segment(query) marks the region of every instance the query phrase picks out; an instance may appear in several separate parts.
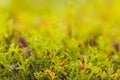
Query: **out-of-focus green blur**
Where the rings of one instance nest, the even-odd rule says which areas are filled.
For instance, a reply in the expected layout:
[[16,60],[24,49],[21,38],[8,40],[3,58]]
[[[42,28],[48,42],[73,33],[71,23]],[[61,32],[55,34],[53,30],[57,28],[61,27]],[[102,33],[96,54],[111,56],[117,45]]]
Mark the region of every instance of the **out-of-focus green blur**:
[[119,10],[120,4],[119,6],[120,2],[119,0],[0,0],[0,32],[3,32],[5,28],[11,25],[12,26],[19,26],[17,27],[21,29],[24,28],[38,28],[42,26],[47,29],[48,27],[52,29],[55,26],[57,26],[61,28],[65,31],[66,31],[65,29],[71,26],[76,30],[74,31],[80,32],[83,34],[88,34],[94,32],[101,32],[107,36],[109,36],[110,35],[119,39],[116,39],[120,41],[120,38],[118,38],[119,34],[120,25],[119,20],[120,22],[120,8]]

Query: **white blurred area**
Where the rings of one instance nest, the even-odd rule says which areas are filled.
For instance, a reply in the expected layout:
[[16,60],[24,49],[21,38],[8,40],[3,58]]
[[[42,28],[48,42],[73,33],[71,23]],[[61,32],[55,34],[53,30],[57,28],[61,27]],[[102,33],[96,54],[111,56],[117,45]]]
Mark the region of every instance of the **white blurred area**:
[[11,0],[0,0],[0,7],[5,8],[5,7],[9,7],[11,2]]

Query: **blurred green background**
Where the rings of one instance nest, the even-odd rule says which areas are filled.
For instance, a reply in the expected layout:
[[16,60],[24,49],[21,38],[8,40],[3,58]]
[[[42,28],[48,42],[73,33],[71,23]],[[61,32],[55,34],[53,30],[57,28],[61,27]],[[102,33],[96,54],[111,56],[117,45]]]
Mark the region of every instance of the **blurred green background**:
[[21,29],[26,29],[30,28],[32,31],[32,27],[33,28],[39,29],[41,27],[46,29],[53,29],[54,26],[58,26],[59,28],[63,30],[63,32],[67,32],[68,28],[72,26],[72,31],[73,29],[76,33],[76,34],[80,32],[83,35],[96,32],[99,32],[107,36],[111,35],[112,38],[117,38],[116,40],[120,41],[119,35],[120,23],[119,24],[120,18],[120,8],[119,10],[120,4],[119,6],[120,2],[119,0],[18,0],[0,0],[0,32],[2,32],[4,31],[6,27],[11,28],[7,26],[19,26],[16,28]]

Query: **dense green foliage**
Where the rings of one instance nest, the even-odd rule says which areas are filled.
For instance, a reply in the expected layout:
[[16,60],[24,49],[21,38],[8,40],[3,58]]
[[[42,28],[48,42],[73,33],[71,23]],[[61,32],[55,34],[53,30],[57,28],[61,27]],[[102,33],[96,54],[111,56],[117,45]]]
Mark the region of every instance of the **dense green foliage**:
[[82,32],[76,34],[72,31],[70,31],[63,36],[61,30],[56,27],[52,28],[52,30],[48,30],[48,32],[46,29],[39,32],[35,31],[35,29],[31,30],[26,33],[26,31],[22,30],[18,30],[13,27],[8,27],[11,29],[6,29],[6,34],[2,34],[0,40],[0,78],[5,80],[7,79],[18,80],[42,80],[46,79],[51,80],[79,80],[86,80],[86,79],[90,80],[94,80],[98,79],[98,80],[102,79],[104,80],[113,79],[115,80],[120,78],[120,63],[119,44],[116,42],[112,42],[112,45],[105,40],[104,39],[103,35],[96,33],[91,35],[92,34],[86,34],[89,36],[79,37],[81,33]]

